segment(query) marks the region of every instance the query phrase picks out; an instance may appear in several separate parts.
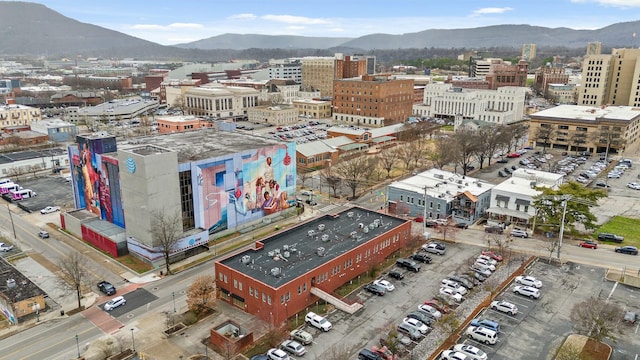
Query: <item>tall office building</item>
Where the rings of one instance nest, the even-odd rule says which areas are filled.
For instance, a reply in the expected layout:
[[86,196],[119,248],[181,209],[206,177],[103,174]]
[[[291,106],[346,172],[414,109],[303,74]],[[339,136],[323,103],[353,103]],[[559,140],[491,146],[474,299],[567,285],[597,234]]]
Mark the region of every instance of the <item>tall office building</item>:
[[638,59],[640,55],[640,49],[612,49],[612,54],[592,55],[586,57],[583,64],[581,89],[578,98],[578,104],[596,106],[608,105],[631,106],[640,106],[640,63]]
[[586,56],[593,55],[600,55],[601,53],[602,47],[602,43],[600,42],[587,42]]
[[537,47],[536,44],[523,44],[522,53],[522,57],[521,55],[522,60],[530,61],[534,59],[536,56],[536,51]]
[[337,54],[333,57],[305,57],[301,59],[302,65],[302,87],[304,90],[313,89],[319,90],[322,97],[333,97],[333,81],[341,79],[358,77],[367,74],[367,60],[363,57],[358,57],[344,56],[341,54]]

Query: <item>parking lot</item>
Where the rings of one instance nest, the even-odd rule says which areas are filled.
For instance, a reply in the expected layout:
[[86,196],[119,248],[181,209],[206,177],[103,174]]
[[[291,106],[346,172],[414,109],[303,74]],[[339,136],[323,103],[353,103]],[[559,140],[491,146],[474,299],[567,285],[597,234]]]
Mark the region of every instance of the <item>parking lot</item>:
[[[529,273],[543,282],[540,299],[531,299],[513,293],[513,283],[496,299],[509,301],[517,305],[519,311],[517,315],[513,316],[491,309],[485,309],[477,317],[494,320],[500,324],[499,342],[494,345],[486,345],[465,337],[461,337],[461,343],[468,343],[481,349],[487,353],[490,359],[539,359],[556,350],[572,331],[570,316],[571,309],[575,304],[585,300],[592,296],[600,296],[630,307],[638,308],[640,304],[632,289],[610,282],[603,282],[604,269],[568,264],[559,267],[538,261],[530,269]],[[634,359],[640,348],[640,339],[637,333],[637,327],[625,325],[622,328],[623,332],[614,348],[612,359]]]
[[58,175],[48,176],[18,180],[17,181],[23,188],[35,191],[37,196],[15,202],[19,207],[28,212],[39,213],[40,210],[48,206],[58,206],[62,208],[62,211],[73,208],[73,196],[71,183],[65,180],[64,176]]

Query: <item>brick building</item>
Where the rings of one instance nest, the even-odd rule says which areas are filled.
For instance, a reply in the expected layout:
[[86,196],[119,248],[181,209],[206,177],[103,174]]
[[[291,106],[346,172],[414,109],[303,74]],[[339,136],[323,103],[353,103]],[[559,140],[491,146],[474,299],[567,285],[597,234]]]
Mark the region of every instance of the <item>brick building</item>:
[[[411,222],[366,209],[354,207],[335,214],[329,214],[306,222],[256,242],[254,247],[215,262],[217,293],[220,299],[229,303],[274,325],[279,324],[319,299],[316,294],[330,294],[342,285],[371,269],[390,255],[406,245],[411,235]],[[344,304],[338,299],[329,296],[328,302]]]
[[412,108],[414,100],[414,83],[412,79],[398,79],[389,74],[385,75],[365,75],[360,78],[334,80],[333,119],[339,121],[350,123],[358,126],[377,127],[405,122],[412,113]]

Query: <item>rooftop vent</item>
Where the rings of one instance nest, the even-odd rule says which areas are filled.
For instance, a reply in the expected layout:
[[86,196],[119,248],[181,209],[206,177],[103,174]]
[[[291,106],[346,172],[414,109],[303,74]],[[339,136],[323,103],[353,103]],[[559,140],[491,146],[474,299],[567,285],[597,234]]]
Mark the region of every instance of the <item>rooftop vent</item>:
[[325,256],[325,248],[323,247],[318,247],[316,252],[317,252],[318,255],[322,257],[323,256]]
[[324,242],[330,241],[329,240],[329,236],[328,234],[324,234],[321,236],[321,240]]
[[350,219],[351,218],[354,216],[354,212],[351,211],[347,213],[347,215]]
[[358,225],[360,229],[361,227],[361,229],[365,227],[364,223],[359,223]]
[[364,233],[368,233],[369,232],[369,228],[368,227],[364,227],[363,230]]
[[269,257],[273,257],[275,256],[275,252],[273,251],[269,251],[268,254]]
[[248,255],[243,255],[241,259],[241,263],[246,264],[248,264],[251,260],[250,256]]
[[374,222],[373,221],[375,227],[379,227],[381,224],[381,220],[379,219],[375,219]]
[[281,275],[281,269],[279,267],[275,267],[271,269],[271,275],[275,277],[280,277]]
[[356,238],[357,237],[357,233],[356,231],[352,231],[350,234],[350,235],[352,238]]
[[325,229],[325,225],[323,224],[319,224],[318,226],[318,230],[321,231],[323,231]]
[[7,279],[6,282],[8,288],[14,288],[16,285],[15,279],[11,278],[9,279]]
[[309,230],[308,232],[308,236],[310,236],[310,237],[314,236],[315,232],[314,230]]
[[288,251],[284,251],[283,255],[285,259],[286,258],[289,258],[290,256],[290,252]]
[[480,187],[482,187],[482,184],[479,182],[477,182],[477,186]]
[[285,245],[287,244],[283,245],[283,251],[288,251],[289,249],[289,245]]

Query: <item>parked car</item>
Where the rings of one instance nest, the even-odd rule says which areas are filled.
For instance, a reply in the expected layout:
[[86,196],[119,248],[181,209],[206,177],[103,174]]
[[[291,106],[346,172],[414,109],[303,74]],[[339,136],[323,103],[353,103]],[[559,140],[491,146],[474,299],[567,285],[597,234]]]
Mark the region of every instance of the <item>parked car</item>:
[[436,299],[432,299],[424,302],[425,305],[428,305],[436,309],[442,313],[442,314],[446,314],[452,311],[452,309],[450,308],[444,303]]
[[418,305],[418,309],[423,312],[428,313],[435,319],[439,319],[442,317],[442,313],[437,309],[433,306],[424,304]]
[[309,205],[313,206],[317,205],[317,202],[316,201],[311,199],[308,199],[304,201]]
[[489,257],[499,262],[501,262],[503,259],[502,255],[500,255],[489,250],[486,250],[481,252],[481,254]]
[[439,289],[439,293],[444,296],[448,297],[454,300],[459,303],[463,301],[463,296],[459,293],[452,289],[448,288],[442,288],[442,287]]
[[467,223],[457,222],[455,225],[456,228],[465,229],[469,228]]
[[610,241],[618,243],[620,243],[624,241],[624,237],[615,234],[609,233],[599,233],[597,239],[600,241]]
[[395,286],[390,282],[386,280],[382,279],[378,279],[373,281],[374,284],[381,286],[388,292],[393,291],[395,290]]
[[598,247],[598,243],[594,241],[588,240],[582,240],[578,245],[578,246],[586,248],[597,249]]
[[503,234],[504,230],[502,227],[498,226],[486,226],[485,225],[484,230],[486,233]]
[[410,271],[417,272],[421,271],[420,270],[420,265],[413,260],[409,259],[401,258],[396,261],[397,266],[404,268]]
[[425,334],[429,332],[430,328],[421,321],[417,319],[413,318],[405,317],[402,322],[405,324],[415,327],[420,333]]
[[109,282],[105,281],[101,281],[97,283],[97,285],[98,289],[103,293],[109,296],[115,294],[116,292],[116,288]]
[[537,288],[541,288],[543,285],[541,281],[532,276],[520,275],[522,276],[518,276],[515,278],[515,282],[522,285],[529,286]]
[[532,299],[538,299],[540,296],[540,292],[537,288],[530,286],[523,286],[519,285],[514,287],[513,292],[520,295],[529,297]]
[[461,353],[467,356],[468,360],[487,360],[488,357],[486,353],[480,349],[474,346],[466,344],[458,344],[453,347],[453,350]]
[[518,158],[522,155],[520,154],[516,152],[517,153],[511,153],[507,155],[507,158]]
[[636,182],[631,182],[627,184],[627,187],[635,190],[640,190],[640,184]]
[[422,246],[422,250],[426,252],[433,253],[439,255],[444,255],[446,251],[446,249],[444,245],[440,243],[431,242]]
[[474,263],[471,267],[471,269],[474,273],[474,277],[480,281],[483,282],[489,277],[491,276],[492,272],[486,267],[481,266],[481,264]]
[[454,275],[448,277],[448,279],[454,281],[458,283],[465,288],[469,290],[473,289],[476,285],[471,281],[467,279],[460,276]]
[[312,326],[325,332],[326,332],[332,329],[332,324],[325,318],[312,312],[310,312],[305,315],[305,322]]
[[459,294],[463,296],[467,294],[467,289],[461,285],[457,282],[447,279],[443,279],[441,282],[440,287],[450,289]]
[[105,303],[103,307],[105,311],[110,311],[120,306],[122,306],[126,304],[126,299],[122,296],[117,296],[112,299],[106,303]]
[[304,345],[308,345],[312,343],[313,341],[313,336],[309,333],[301,329],[297,329],[290,332],[290,338],[299,342]]
[[398,332],[406,335],[414,341],[418,341],[424,336],[419,330],[414,327],[404,323],[402,323],[397,326],[397,330]]
[[60,207],[56,206],[48,206],[40,210],[41,214],[47,214],[55,212],[60,211]]
[[620,253],[632,255],[638,255],[638,249],[634,246],[621,246],[623,247],[619,247],[615,248],[615,252],[618,253]]
[[378,285],[374,283],[369,283],[364,286],[364,290],[371,293],[381,296],[385,295],[386,291],[384,287],[380,285]]
[[640,320],[640,315],[632,311],[626,311],[623,318],[624,321],[631,324],[634,324]]
[[410,318],[415,319],[425,324],[425,325],[430,326],[435,320],[434,318],[429,315],[429,314],[419,310],[418,310],[410,312],[406,316],[406,318]]
[[466,332],[466,335],[470,338],[482,343],[489,345],[494,345],[497,341],[497,333],[494,331],[486,328],[480,327],[469,327]]
[[11,251],[14,247],[13,245],[9,245],[3,242],[0,242],[0,252],[7,252]]
[[496,267],[490,262],[482,258],[477,258],[475,262],[475,265],[480,265],[481,268],[484,267],[491,271],[492,272],[496,270]]
[[504,158],[502,158],[500,159],[495,162],[503,164],[504,163],[508,163],[508,159]]
[[290,358],[288,354],[283,350],[278,348],[273,348],[269,350],[268,349],[267,355],[270,360],[290,360]]
[[441,355],[440,358],[442,360],[468,360],[468,357],[464,354],[460,352],[452,350],[444,350]]
[[496,300],[491,303],[490,308],[498,311],[506,313],[512,316],[516,315],[518,313],[518,309],[516,305],[512,303],[502,300]]
[[476,318],[471,321],[470,326],[478,327],[485,327],[497,332],[500,332],[500,324],[497,322],[493,320],[487,319],[482,319]]
[[361,350],[358,354],[358,360],[384,360],[384,357],[380,354],[371,350],[365,348]]
[[286,340],[281,343],[280,348],[294,355],[299,356],[303,356],[306,352],[306,348],[301,344],[294,340]]
[[516,237],[524,238],[528,238],[528,234],[525,230],[517,229],[513,229],[511,232],[511,236]]
[[432,258],[427,255],[423,253],[415,253],[410,256],[410,258],[413,260],[419,261],[428,264],[432,262]]
[[388,276],[395,279],[400,280],[404,279],[405,276],[403,272],[402,271],[394,270],[393,270],[388,273]]
[[497,260],[491,258],[491,257],[484,255],[483,256],[482,254],[478,256],[477,259],[480,259],[487,262],[488,263],[492,265],[497,266],[498,262]]

